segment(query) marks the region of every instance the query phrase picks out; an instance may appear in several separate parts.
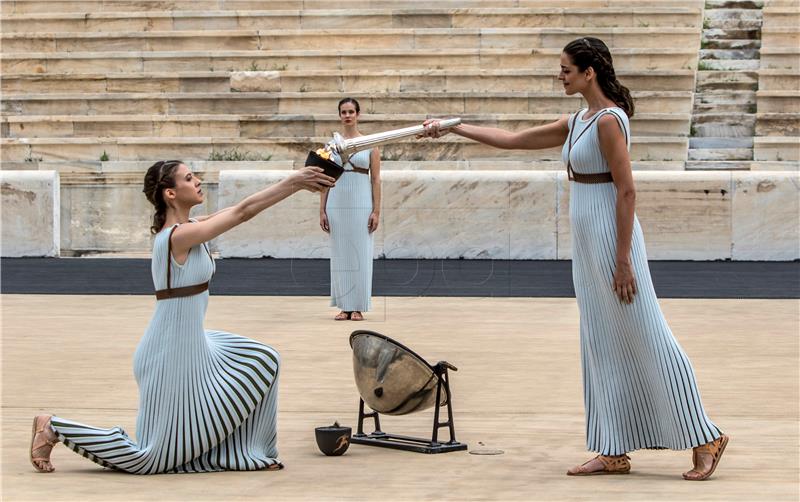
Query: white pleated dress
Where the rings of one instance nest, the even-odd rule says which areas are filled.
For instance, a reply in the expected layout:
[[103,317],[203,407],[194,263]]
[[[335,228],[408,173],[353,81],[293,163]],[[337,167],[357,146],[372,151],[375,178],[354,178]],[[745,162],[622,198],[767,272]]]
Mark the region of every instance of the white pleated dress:
[[[329,191],[326,210],[330,227],[330,247],[331,298],[330,305],[347,312],[357,311],[366,312],[371,309],[374,239],[368,228],[369,217],[373,210],[371,176],[353,171],[353,166],[365,169],[370,168],[370,150],[364,150],[353,155],[348,163],[344,164],[345,173],[338,179],[335,186]],[[341,162],[337,155],[335,161]]]
[[[206,291],[197,295],[157,301],[154,315],[134,355],[134,372],[140,391],[135,442],[119,427],[107,429],[89,426],[59,417],[52,417],[52,425],[60,440],[68,447],[102,466],[137,474],[205,472],[228,470],[259,470],[280,462],[277,458],[276,420],[279,366],[279,354],[270,347],[250,339],[220,331],[204,330],[203,324],[209,296]],[[191,249],[187,260],[182,266],[172,259],[171,282],[173,289],[210,281],[215,266],[205,244]],[[171,229],[165,229],[155,236],[152,264],[152,272],[155,290],[167,288],[168,241]]]
[[[707,443],[719,437],[722,432],[706,417],[690,361],[674,337],[660,309],[651,279],[642,232],[638,219],[634,218],[631,258],[638,292],[631,305],[621,303],[612,288],[616,259],[616,189],[613,183],[584,184],[572,181],[570,185],[570,220],[571,224],[573,280],[580,313],[580,335],[586,419],[587,449],[605,455],[619,455],[638,449],[687,449]],[[584,174],[601,173],[610,171],[600,149],[596,121],[582,119],[586,109],[577,113],[571,157],[573,171]],[[609,108],[598,112],[614,114],[630,139],[629,120],[621,108]],[[568,148],[565,143],[562,154],[566,164]],[[591,127],[576,142],[574,140],[586,127]]]

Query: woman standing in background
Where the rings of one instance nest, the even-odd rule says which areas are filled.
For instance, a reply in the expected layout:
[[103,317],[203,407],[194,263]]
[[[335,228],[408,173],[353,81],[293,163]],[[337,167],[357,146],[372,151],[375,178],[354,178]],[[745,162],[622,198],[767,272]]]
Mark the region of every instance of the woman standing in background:
[[[381,201],[380,168],[380,151],[376,148],[355,153],[345,164],[335,153],[332,160],[343,165],[345,171],[333,190],[322,191],[320,206],[320,227],[331,236],[331,306],[339,307],[340,311],[334,320],[363,320],[362,312],[370,311],[371,305],[374,235],[379,225]],[[358,119],[360,115],[360,105],[354,98],[343,98],[338,105],[339,118],[343,127],[342,136],[347,139],[363,135],[358,130]]]

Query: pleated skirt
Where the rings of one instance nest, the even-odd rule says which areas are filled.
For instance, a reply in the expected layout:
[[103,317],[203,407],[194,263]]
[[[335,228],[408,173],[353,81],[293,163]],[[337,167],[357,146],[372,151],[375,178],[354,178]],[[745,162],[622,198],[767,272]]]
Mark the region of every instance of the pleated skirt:
[[[281,462],[277,458],[277,392],[280,357],[273,348],[250,339],[226,332],[202,330],[202,314],[192,318],[186,313],[205,309],[207,293],[191,297],[160,301],[153,320],[138,347],[134,359],[134,371],[140,391],[135,441],[120,427],[98,428],[58,416],[52,417],[52,425],[59,438],[68,448],[102,466],[134,474],[209,472],[227,470],[260,470]],[[169,326],[173,320],[178,326]]]
[[330,305],[345,311],[369,311],[371,307],[374,237],[368,230],[369,217],[372,212],[372,187],[369,175],[346,171],[337,181],[336,186],[329,192],[326,210],[330,226],[330,237],[331,255],[330,262],[331,288]]
[[619,455],[638,449],[687,449],[707,443],[719,437],[722,433],[705,414],[691,363],[672,333],[662,313],[652,284],[641,227],[635,217],[632,241],[632,260],[638,293],[631,305],[620,303],[612,288],[616,259],[616,189],[613,184],[583,184],[571,182],[570,211],[573,262],[573,278],[580,315],[580,336],[585,408],[587,449],[605,455]]

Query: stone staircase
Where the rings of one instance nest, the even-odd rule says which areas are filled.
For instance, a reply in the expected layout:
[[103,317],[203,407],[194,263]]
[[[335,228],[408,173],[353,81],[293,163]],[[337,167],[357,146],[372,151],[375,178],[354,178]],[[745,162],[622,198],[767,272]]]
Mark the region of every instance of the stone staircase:
[[[637,164],[662,161],[669,170],[685,159],[700,16],[699,1],[677,0],[654,6],[642,0],[580,0],[564,8],[556,1],[443,1],[434,6],[420,1],[383,0],[332,5],[324,2],[229,1],[165,2],[146,0],[125,2],[53,0],[16,0],[3,3],[2,158],[5,168],[34,167],[38,163],[148,160],[166,155],[199,161],[217,158],[219,152],[236,151],[257,158],[279,161],[301,159],[307,149],[326,141],[337,127],[334,104],[345,94],[362,100],[365,133],[416,123],[430,115],[459,115],[472,122],[515,129],[540,124],[580,107],[580,100],[566,97],[555,77],[562,46],[578,36],[591,35],[605,39],[612,48],[621,79],[634,90],[639,112],[634,119],[633,157]],[[541,152],[499,152],[455,137],[436,142],[397,144],[382,150],[388,160],[414,159],[419,161],[528,160],[528,169],[550,169],[560,156],[557,149]]]
[[754,166],[763,169],[785,169],[795,171],[800,170],[800,0],[772,0],[765,3],[763,10],[761,62],[759,73],[759,86],[756,94],[757,110],[754,143]]
[[750,0],[710,0],[706,3],[688,153],[686,170],[761,170],[766,169],[797,170],[798,148],[796,138],[800,129],[798,104],[800,48],[800,4],[795,0],[754,1]]
[[751,0],[708,0],[706,4],[693,110],[691,134],[686,168],[691,170],[718,169],[739,169],[748,170],[753,159],[753,137],[755,133],[756,111],[756,92],[758,88],[759,51],[761,47],[761,6]]

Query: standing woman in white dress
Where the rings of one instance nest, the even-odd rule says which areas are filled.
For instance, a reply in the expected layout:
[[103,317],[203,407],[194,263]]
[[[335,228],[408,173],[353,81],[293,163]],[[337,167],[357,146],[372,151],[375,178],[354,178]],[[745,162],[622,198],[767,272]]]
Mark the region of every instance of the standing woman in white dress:
[[[599,454],[583,464],[569,469],[567,475],[626,474],[630,471],[629,452],[639,449],[693,449],[693,468],[682,475],[687,480],[705,480],[714,472],[729,440],[704,413],[691,363],[674,337],[662,314],[651,281],[641,228],[634,212],[635,192],[629,157],[630,132],[628,119],[635,110],[629,91],[617,81],[608,47],[599,39],[588,37],[571,42],[562,50],[560,77],[567,95],[581,94],[589,107],[551,123],[517,132],[462,124],[449,131],[495,147],[510,149],[546,149],[563,145],[562,154],[569,173],[573,279],[580,313],[580,333],[586,417],[587,449]],[[427,121],[427,136],[439,137],[438,121]]]
[[[337,181],[336,188],[321,192],[320,211],[320,225],[322,230],[330,234],[331,305],[341,310],[333,319],[363,321],[362,313],[371,309],[374,234],[379,225],[381,204],[380,153],[378,148],[355,153],[344,166],[345,172]],[[354,98],[343,98],[338,105],[339,118],[343,128],[342,137],[347,138],[362,136],[358,129],[358,119],[360,115],[360,105]],[[341,165],[341,159],[334,153],[334,160]]]
[[216,268],[206,243],[301,189],[316,191],[333,186],[333,180],[316,167],[307,167],[294,172],[284,179],[213,215],[189,219],[190,209],[205,200],[200,181],[184,163],[177,161],[158,161],[146,172],[143,190],[155,209],[151,231],[155,235],[151,268],[156,298],[154,313],[134,356],[134,373],[139,389],[139,408],[136,423],[136,442],[120,427],[98,428],[57,416],[41,415],[34,417],[29,459],[38,472],[52,472],[51,449],[59,442],[81,455],[104,467],[135,474],[206,472],[226,470],[274,470],[282,468],[277,452],[276,418],[280,357],[275,349],[253,340],[227,332],[203,329],[204,319],[209,297],[208,284]]

